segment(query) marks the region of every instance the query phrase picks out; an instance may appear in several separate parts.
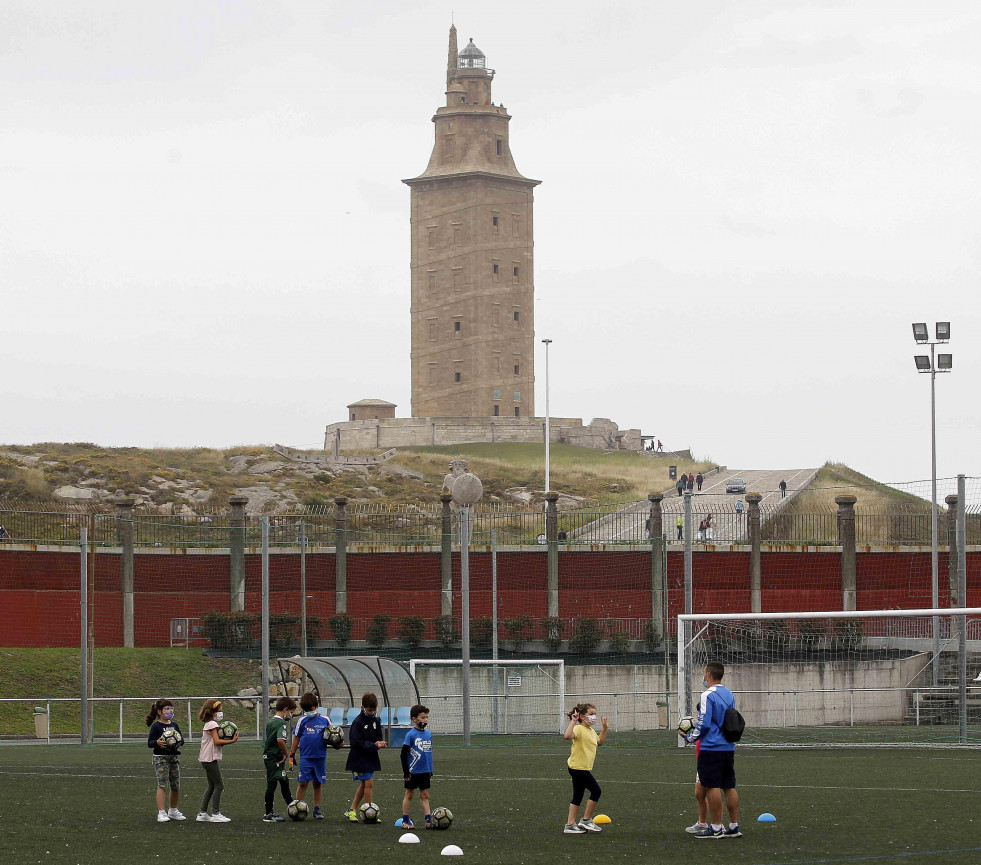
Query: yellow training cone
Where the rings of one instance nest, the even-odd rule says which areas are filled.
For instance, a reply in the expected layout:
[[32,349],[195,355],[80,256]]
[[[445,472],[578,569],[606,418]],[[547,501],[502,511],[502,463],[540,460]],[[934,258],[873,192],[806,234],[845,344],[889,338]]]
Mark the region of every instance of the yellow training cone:
[[610,817],[604,814],[599,814],[601,815],[597,815],[593,818],[593,822],[597,824],[609,824],[612,822]]

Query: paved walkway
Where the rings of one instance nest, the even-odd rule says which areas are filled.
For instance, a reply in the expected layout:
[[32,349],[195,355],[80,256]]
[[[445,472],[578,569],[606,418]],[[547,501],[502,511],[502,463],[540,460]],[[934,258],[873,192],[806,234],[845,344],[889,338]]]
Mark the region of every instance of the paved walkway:
[[[818,469],[756,470],[727,468],[718,473],[705,476],[701,491],[695,490],[692,501],[693,519],[693,537],[698,543],[697,528],[703,518],[711,513],[713,528],[706,542],[746,542],[748,538],[748,508],[743,495],[726,494],[725,487],[732,477],[741,477],[747,481],[747,492],[756,492],[762,495],[761,507],[764,513],[764,520],[784,507],[813,480]],[[584,527],[573,534],[576,542],[593,541],[597,543],[609,542],[644,541],[647,537],[646,522],[650,504],[645,500],[631,505],[615,514]],[[684,498],[673,488],[664,492],[663,511],[663,530],[670,543],[677,543],[677,517],[684,514]],[[782,479],[787,482],[787,494],[783,499],[778,485]],[[742,515],[736,513],[736,501],[743,501],[744,511]]]

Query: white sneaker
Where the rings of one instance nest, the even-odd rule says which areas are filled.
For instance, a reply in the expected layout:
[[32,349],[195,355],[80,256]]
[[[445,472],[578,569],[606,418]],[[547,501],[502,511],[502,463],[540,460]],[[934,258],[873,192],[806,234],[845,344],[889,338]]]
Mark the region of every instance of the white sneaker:
[[179,810],[175,808],[171,808],[167,813],[169,819],[177,821],[183,821],[187,819]]
[[220,823],[224,823],[231,822],[231,818],[224,815],[219,812],[214,812],[210,817],[210,822]]
[[212,818],[207,812],[200,812],[196,817],[196,822],[211,822]]
[[158,812],[157,817],[157,822],[160,823],[165,822],[169,822],[171,818],[164,812]]
[[694,834],[703,830],[708,827],[708,824],[701,823],[696,821],[693,825],[686,827],[685,831],[690,834]]

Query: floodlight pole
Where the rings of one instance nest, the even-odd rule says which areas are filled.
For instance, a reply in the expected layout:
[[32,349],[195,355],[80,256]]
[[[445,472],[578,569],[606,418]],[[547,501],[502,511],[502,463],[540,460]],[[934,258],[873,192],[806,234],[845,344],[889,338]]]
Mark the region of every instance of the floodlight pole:
[[269,631],[270,620],[269,599],[269,540],[270,518],[262,515],[261,520],[261,653],[262,660],[261,679],[261,729],[264,730],[269,719],[270,678],[269,671],[270,636]]
[[300,590],[301,594],[300,607],[301,624],[300,628],[301,646],[301,656],[306,658],[308,653],[307,616],[306,562],[306,538],[305,523],[301,517],[299,524],[298,540],[300,545]]
[[[939,609],[938,524],[937,483],[936,436],[936,411],[935,388],[936,367],[935,362],[935,344],[930,342],[931,417],[931,572],[932,606]],[[934,616],[932,624],[934,662],[932,666],[932,678],[934,687],[939,685],[939,660],[940,648],[939,617]],[[963,604],[965,599],[958,599]]]
[[470,532],[468,507],[464,506],[460,508],[461,535],[461,640],[462,670],[461,675],[462,701],[463,742],[466,747],[471,744],[470,728],[471,724],[470,697],[471,686],[470,675],[470,638],[469,555],[469,536]]
[[542,342],[545,346],[545,432],[544,436],[545,440],[545,493],[550,492],[550,415],[549,392],[549,347],[552,342],[552,339],[543,339]]

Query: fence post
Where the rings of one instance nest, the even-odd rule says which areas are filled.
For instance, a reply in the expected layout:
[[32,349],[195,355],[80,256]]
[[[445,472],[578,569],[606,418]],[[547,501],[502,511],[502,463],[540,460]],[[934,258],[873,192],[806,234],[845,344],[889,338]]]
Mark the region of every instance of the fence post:
[[347,613],[346,584],[346,546],[347,538],[346,511],[347,497],[340,496],[335,498],[335,580],[335,614]]
[[947,524],[946,528],[948,553],[949,607],[966,606],[966,599],[959,596],[957,589],[958,565],[957,567],[958,549],[957,536],[958,496],[954,494],[946,496],[945,501],[947,505]]
[[233,496],[229,498],[231,512],[229,523],[230,587],[230,611],[235,612],[243,611],[245,607],[245,533],[246,521],[245,506],[248,502],[248,498],[244,496]]
[[441,555],[440,559],[441,573],[441,615],[452,615],[452,517],[450,506],[452,499],[452,493],[441,493],[440,497],[441,507]]
[[270,648],[269,631],[270,620],[269,595],[269,582],[270,578],[269,563],[269,534],[270,522],[268,516],[261,516],[261,652],[262,662],[261,683],[262,716],[261,718],[263,731],[268,722],[270,680],[269,673],[269,652]]
[[761,583],[761,518],[760,503],[763,496],[759,493],[749,493],[744,497],[748,507],[748,530],[750,545],[750,580],[751,612],[757,613],[762,612]]
[[650,505],[648,528],[648,535],[651,545],[651,618],[660,631],[662,627],[664,608],[664,589],[663,556],[662,550],[664,543],[663,530],[662,495],[658,493],[652,493],[648,495]]
[[545,495],[546,503],[546,532],[547,554],[547,614],[550,618],[559,616],[558,559],[557,505],[558,493],[547,491]]
[[[957,538],[957,582],[959,606],[966,607],[966,498],[965,475],[959,473],[958,477]],[[966,637],[967,619],[965,615],[957,616],[958,626],[958,670],[959,692],[959,742],[967,742],[967,648]]]
[[856,558],[855,535],[855,506],[857,499],[855,495],[839,495],[834,498],[838,508],[838,542],[842,549],[841,554],[842,606],[843,611],[853,611],[857,610],[856,601]]
[[134,499],[124,495],[116,500],[117,537],[121,548],[121,586],[123,606],[123,646],[129,648],[135,647],[134,576],[134,537],[133,514]]
[[[89,713],[88,692],[88,573],[87,563],[88,528],[84,526],[81,528],[80,549],[80,724],[80,741],[82,745],[88,744],[88,717]],[[50,712],[48,722],[50,731]]]

